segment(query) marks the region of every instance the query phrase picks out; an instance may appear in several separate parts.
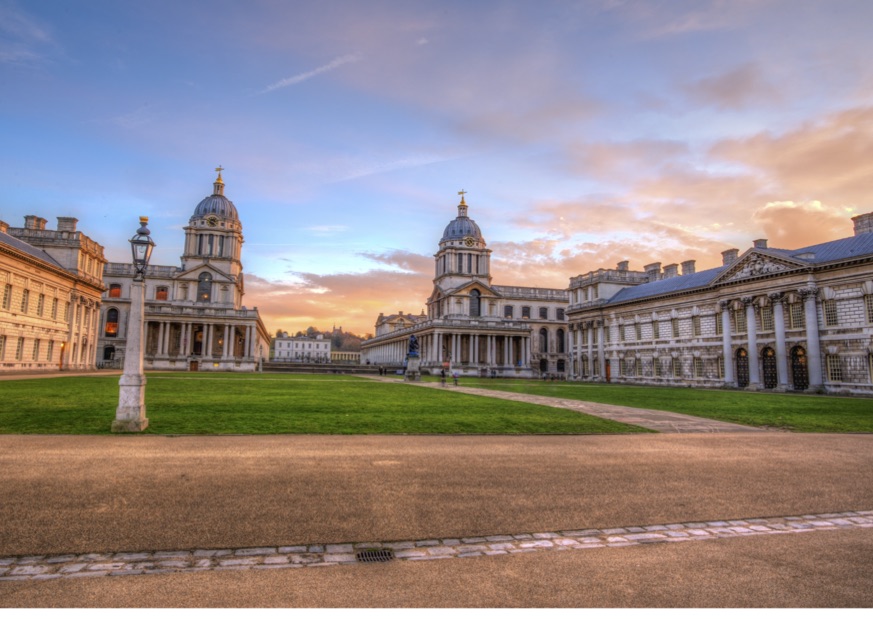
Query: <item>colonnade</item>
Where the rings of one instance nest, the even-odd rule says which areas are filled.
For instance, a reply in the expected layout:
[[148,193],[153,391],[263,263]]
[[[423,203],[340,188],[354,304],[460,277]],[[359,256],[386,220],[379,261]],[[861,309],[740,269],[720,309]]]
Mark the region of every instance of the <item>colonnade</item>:
[[[419,353],[424,366],[438,366],[448,362],[454,365],[466,365],[496,367],[529,367],[531,355],[530,337],[528,333],[516,335],[467,332],[453,332],[433,331],[416,335],[420,348]],[[408,353],[409,336],[405,335],[370,347],[366,351],[366,360],[374,364],[390,364],[399,365],[403,363]]]
[[[148,320],[146,351],[153,357],[186,357],[194,355],[209,358],[231,359],[242,357],[253,358],[255,354],[256,329],[255,325],[237,325],[225,323],[204,323]],[[234,339],[238,329],[244,332],[241,350],[235,345]],[[199,351],[195,345],[195,336],[201,334]],[[220,342],[220,352],[216,351],[216,342]]]

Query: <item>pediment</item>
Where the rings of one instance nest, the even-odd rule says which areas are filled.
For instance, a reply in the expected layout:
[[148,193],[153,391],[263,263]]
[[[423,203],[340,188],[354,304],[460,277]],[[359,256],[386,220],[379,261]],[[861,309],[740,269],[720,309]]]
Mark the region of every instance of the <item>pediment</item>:
[[180,272],[175,279],[180,280],[190,280],[197,281],[201,273],[206,272],[212,275],[213,281],[220,281],[229,283],[233,283],[234,280],[226,273],[216,268],[209,264],[200,264],[195,267],[188,270]]
[[443,292],[443,294],[447,296],[464,295],[469,295],[473,289],[477,289],[483,297],[495,297],[502,298],[503,295],[487,284],[481,281],[473,280],[455,288]]
[[778,256],[758,250],[750,250],[738,259],[736,263],[720,275],[712,284],[720,284],[790,272],[808,266],[804,263],[788,258]]

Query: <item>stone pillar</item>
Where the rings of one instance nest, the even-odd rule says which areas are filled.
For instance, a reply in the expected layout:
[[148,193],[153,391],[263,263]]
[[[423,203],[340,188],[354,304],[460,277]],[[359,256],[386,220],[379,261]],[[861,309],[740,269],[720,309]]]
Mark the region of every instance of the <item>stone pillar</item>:
[[598,331],[598,369],[600,380],[602,381],[606,379],[606,355],[604,335],[604,321],[599,319],[596,323],[596,327]]
[[809,390],[818,390],[823,384],[821,351],[816,303],[818,290],[813,283],[798,291],[804,300],[805,324],[807,336],[808,352]]
[[204,337],[205,349],[203,357],[212,357],[212,351],[214,332],[214,324],[206,324],[205,327],[206,332]]
[[226,324],[224,328],[224,343],[222,353],[222,358],[227,359],[229,355],[228,352],[230,348],[230,325]]
[[777,388],[784,391],[788,389],[788,376],[787,353],[785,335],[785,327],[783,301],[784,293],[778,292],[768,294],[768,296],[771,301],[774,320],[774,324],[776,344],[777,368]]
[[749,384],[748,389],[753,390],[761,389],[760,376],[759,358],[757,346],[757,330],[754,297],[745,297],[741,299],[745,307],[749,354]]
[[594,332],[593,330],[594,324],[592,320],[585,323],[587,342],[587,351],[588,355],[587,364],[587,376],[590,380],[595,374],[594,361],[593,336]]
[[721,300],[719,304],[721,311],[723,345],[724,369],[724,384],[728,387],[736,387],[736,381],[734,375],[734,370],[731,340],[732,340],[730,314],[733,302],[729,300]]
[[144,400],[146,380],[143,369],[144,316],[144,282],[134,280],[131,284],[131,300],[123,369],[123,373],[119,381],[119,402],[116,412],[116,417],[111,426],[112,432],[139,432],[146,429],[148,422]]

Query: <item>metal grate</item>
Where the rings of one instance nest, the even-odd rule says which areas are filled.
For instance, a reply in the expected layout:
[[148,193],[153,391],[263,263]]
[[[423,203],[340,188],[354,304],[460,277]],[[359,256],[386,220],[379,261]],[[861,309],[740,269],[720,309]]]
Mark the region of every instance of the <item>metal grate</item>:
[[367,549],[356,552],[356,557],[357,561],[366,563],[375,562],[387,562],[392,560],[395,558],[393,550],[389,549]]

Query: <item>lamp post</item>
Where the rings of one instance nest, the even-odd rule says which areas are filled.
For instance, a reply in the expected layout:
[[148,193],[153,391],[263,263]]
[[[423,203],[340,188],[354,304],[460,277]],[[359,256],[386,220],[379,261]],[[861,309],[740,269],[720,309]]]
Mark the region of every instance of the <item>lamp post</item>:
[[145,273],[154,245],[147,227],[148,217],[140,217],[140,226],[136,233],[130,240],[135,273],[131,286],[131,300],[127,334],[123,373],[119,381],[119,403],[111,429],[114,432],[141,432],[148,426],[148,420],[145,415],[145,404],[144,400],[146,380],[143,367],[144,313],[144,285]]

